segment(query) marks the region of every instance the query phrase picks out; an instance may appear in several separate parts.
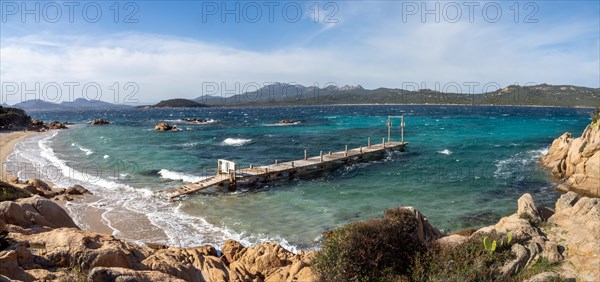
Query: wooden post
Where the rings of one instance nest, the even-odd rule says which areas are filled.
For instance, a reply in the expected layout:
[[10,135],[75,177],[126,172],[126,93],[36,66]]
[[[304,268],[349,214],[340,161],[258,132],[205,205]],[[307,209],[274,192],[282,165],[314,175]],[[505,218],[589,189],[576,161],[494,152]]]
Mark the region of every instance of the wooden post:
[[363,148],[361,145],[359,151],[361,153],[363,153]]
[[253,168],[253,164],[250,164],[250,169],[252,169]]
[[332,152],[330,151],[329,150],[328,155],[332,155]]
[[371,145],[371,139],[372,138],[368,137],[368,146],[370,149]]
[[348,145],[345,145],[345,157],[349,156],[348,155]]
[[386,137],[382,138],[382,147],[385,148],[385,138]]
[[275,160],[275,165],[278,165],[278,160]]
[[320,151],[320,161],[322,164],[323,160],[323,151]]
[[390,142],[391,132],[391,118],[388,114],[388,120],[387,124],[388,130],[388,142]]
[[304,160],[307,160],[307,150],[304,150]]
[[404,128],[405,126],[404,115],[403,113],[401,120],[401,142],[404,143]]
[[293,169],[295,166],[294,162],[292,160],[291,165]]

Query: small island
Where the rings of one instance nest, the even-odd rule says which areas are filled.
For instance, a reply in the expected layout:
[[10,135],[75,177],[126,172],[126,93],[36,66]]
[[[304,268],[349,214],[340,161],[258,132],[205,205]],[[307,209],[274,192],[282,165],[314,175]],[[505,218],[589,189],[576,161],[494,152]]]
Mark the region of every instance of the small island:
[[185,99],[180,99],[172,99],[160,101],[160,102],[154,105],[149,105],[139,106],[135,108],[193,108],[208,107],[208,105],[196,102],[196,101]]

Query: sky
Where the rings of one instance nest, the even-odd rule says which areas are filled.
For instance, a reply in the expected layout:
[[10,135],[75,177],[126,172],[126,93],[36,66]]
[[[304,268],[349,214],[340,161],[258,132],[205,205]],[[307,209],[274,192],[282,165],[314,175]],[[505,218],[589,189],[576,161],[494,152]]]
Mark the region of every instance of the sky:
[[598,88],[600,84],[600,1],[486,1],[482,2],[422,1],[141,1],[2,1],[0,5],[0,62],[1,102],[11,104],[30,99],[40,99],[52,102],[71,101],[78,98],[97,99],[115,103],[142,104],[172,98],[193,98],[203,95],[234,95],[276,82],[316,86],[339,85],[360,85],[368,89],[387,87],[411,90],[415,87],[466,93],[476,93],[513,84],[526,85],[546,83],[556,85],[566,84]]

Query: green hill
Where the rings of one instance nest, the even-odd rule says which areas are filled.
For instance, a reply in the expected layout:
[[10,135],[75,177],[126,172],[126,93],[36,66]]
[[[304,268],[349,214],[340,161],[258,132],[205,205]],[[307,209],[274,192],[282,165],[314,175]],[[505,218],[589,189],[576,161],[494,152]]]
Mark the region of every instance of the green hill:
[[209,107],[205,104],[203,104],[192,100],[184,99],[170,99],[168,100],[164,100],[154,105],[150,106],[140,106],[140,108],[188,108]]
[[27,115],[25,111],[21,109],[8,107],[4,107],[0,106],[0,130],[4,129],[13,130],[23,129],[28,127],[31,123],[31,118]]

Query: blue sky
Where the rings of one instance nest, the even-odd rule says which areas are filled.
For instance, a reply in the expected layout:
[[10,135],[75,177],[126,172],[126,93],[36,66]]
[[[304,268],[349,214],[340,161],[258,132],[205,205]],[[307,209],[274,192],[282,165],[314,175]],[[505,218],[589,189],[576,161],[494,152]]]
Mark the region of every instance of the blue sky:
[[[600,9],[598,1],[489,1],[485,2],[415,1],[333,1],[325,2],[303,1],[122,1],[50,2],[1,0],[0,79],[3,83],[2,101],[11,104],[38,94],[39,98],[54,101],[96,97],[111,102],[150,102],[177,97],[193,98],[208,93],[206,84],[219,85],[233,93],[253,89],[245,86],[282,82],[321,86],[333,83],[341,86],[360,84],[366,88],[399,87],[417,84],[427,88],[442,90],[445,85],[464,85],[463,93],[468,91],[467,84],[478,84],[472,89],[477,93],[485,85],[533,84],[548,83],[600,87]],[[103,94],[87,93],[83,88],[90,83],[98,84]],[[57,84],[62,87],[60,97],[46,92]],[[69,96],[67,83],[79,83]],[[135,91],[135,99],[127,101],[122,97]],[[125,88],[126,83],[134,83],[138,89]],[[114,92],[115,82],[120,90],[117,96]],[[23,9],[34,10],[25,15]],[[16,90],[5,85],[20,86]],[[70,7],[74,14],[69,18]],[[23,86],[32,91],[23,91]]]

